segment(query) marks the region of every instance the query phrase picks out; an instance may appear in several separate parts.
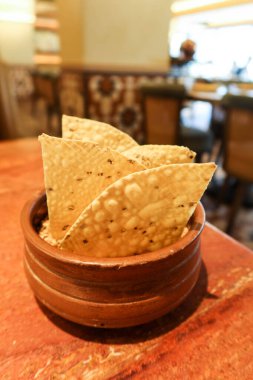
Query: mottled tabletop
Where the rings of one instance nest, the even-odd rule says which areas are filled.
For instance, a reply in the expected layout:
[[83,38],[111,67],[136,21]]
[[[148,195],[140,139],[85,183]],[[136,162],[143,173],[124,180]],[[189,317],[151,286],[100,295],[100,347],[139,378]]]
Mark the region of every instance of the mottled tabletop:
[[132,328],[111,330],[86,327],[69,322],[54,314],[36,301],[26,279],[23,268],[23,238],[19,220],[22,207],[27,200],[40,193],[43,188],[42,164],[39,145],[33,138],[0,143],[0,208],[1,212],[0,249],[1,264],[0,269],[1,300],[0,305],[0,379],[7,380],[26,379],[57,379],[62,380],[85,379],[122,379],[192,379],[253,379],[253,256],[251,251],[207,223],[202,239],[202,253],[203,261],[200,276],[196,286],[186,300],[174,311],[152,323]]

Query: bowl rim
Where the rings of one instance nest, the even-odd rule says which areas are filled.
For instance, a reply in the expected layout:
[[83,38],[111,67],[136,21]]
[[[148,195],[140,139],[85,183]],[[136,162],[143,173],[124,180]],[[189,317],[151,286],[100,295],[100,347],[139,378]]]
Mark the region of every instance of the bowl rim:
[[34,246],[49,258],[57,260],[64,264],[74,264],[79,266],[110,267],[120,267],[140,265],[151,263],[163,260],[183,250],[197,239],[201,233],[205,225],[206,218],[204,208],[201,202],[198,202],[197,206],[191,218],[193,219],[192,226],[187,233],[173,244],[152,252],[147,252],[140,254],[131,256],[107,258],[86,256],[63,249],[53,246],[40,237],[33,227],[31,216],[38,203],[43,201],[46,197],[45,191],[27,201],[22,208],[20,221],[26,244],[28,243]]

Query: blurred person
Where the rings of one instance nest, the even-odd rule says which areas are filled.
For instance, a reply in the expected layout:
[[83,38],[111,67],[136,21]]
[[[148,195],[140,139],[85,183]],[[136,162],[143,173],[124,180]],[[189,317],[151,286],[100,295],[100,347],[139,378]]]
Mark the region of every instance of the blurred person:
[[172,76],[178,77],[183,76],[188,76],[188,73],[189,67],[194,60],[194,56],[196,52],[196,43],[189,39],[187,39],[181,43],[180,48],[180,52],[178,57],[170,57],[171,69]]
[[194,56],[196,52],[196,43],[193,41],[189,39],[185,39],[187,40],[183,41],[180,47],[180,52],[179,57],[171,57],[171,63],[172,65],[181,66],[187,65],[190,62],[194,60]]

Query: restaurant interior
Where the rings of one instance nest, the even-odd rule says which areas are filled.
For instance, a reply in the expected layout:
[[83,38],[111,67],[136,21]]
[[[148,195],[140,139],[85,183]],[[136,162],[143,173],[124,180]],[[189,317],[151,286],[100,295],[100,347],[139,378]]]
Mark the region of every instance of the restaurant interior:
[[202,201],[205,207],[207,220],[249,247],[253,248],[253,47],[253,1],[241,0],[129,0],[125,2],[116,0],[0,0],[0,140],[33,138],[43,133],[61,137],[61,118],[63,114],[92,119],[110,124],[129,134],[140,144],[171,144],[184,145],[197,152],[197,162],[214,161],[219,167]]

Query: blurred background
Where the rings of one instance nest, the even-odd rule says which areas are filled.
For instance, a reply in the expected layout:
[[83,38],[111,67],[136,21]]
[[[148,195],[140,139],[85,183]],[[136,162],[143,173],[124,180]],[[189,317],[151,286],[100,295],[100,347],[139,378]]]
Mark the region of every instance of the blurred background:
[[215,161],[219,167],[204,199],[208,220],[252,248],[253,244],[253,58],[253,1],[217,0],[129,0],[125,2],[114,0],[0,0],[0,140],[38,136],[43,132],[57,136],[61,136],[61,115],[65,114],[94,119],[108,123],[130,134],[141,144],[180,144],[187,145],[198,153],[198,162]]

